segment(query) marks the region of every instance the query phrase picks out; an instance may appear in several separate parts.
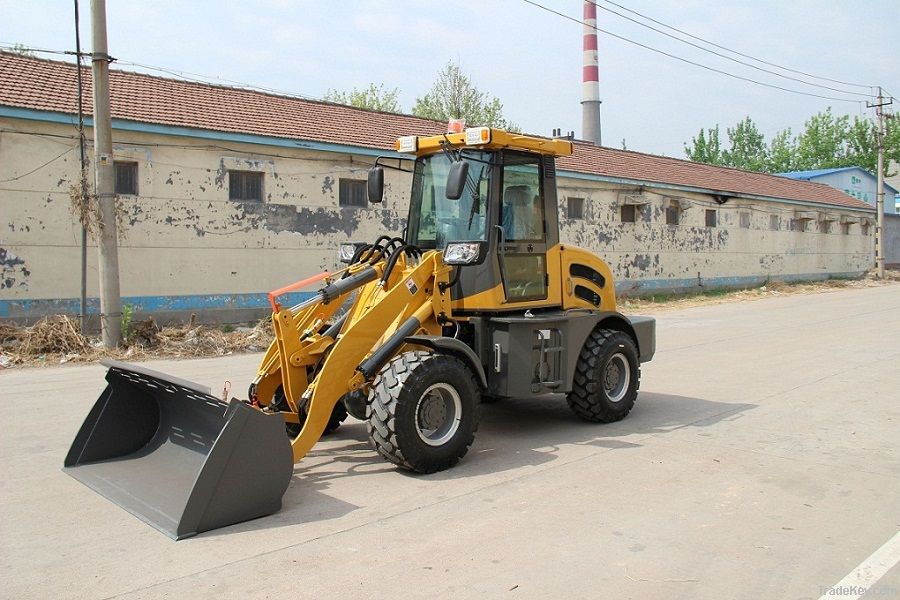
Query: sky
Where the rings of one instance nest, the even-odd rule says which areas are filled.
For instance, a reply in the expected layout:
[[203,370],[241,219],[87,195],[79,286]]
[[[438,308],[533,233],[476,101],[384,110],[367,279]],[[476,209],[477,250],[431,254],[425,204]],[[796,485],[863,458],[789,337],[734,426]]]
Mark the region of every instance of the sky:
[[[330,89],[348,90],[374,83],[398,89],[403,112],[410,112],[415,100],[428,92],[442,67],[454,60],[481,90],[502,100],[505,116],[527,132],[549,136],[554,128],[581,134],[582,25],[520,0],[277,0],[157,1],[108,0],[107,5],[109,52],[119,60],[115,68],[171,75],[138,67],[134,63],[319,98]],[[598,28],[712,68],[780,86],[829,96],[852,97],[851,103],[805,96],[751,84],[658,54],[603,33],[598,33],[603,145],[683,158],[685,145],[701,129],[719,124],[723,132],[748,115],[753,118],[768,140],[780,129],[801,130],[808,117],[831,106],[837,114],[871,115],[863,98],[776,77],[701,51],[598,9]],[[900,95],[900,0],[616,0],[617,4],[725,47],[779,65],[836,80],[870,86],[880,85]],[[73,0],[0,0],[0,46],[14,44],[53,50],[75,49]],[[580,21],[582,0],[535,0],[539,3]],[[90,1],[81,0],[82,45],[90,50]],[[810,79],[839,89],[868,94],[870,89]],[[602,0],[599,5],[638,18]]]

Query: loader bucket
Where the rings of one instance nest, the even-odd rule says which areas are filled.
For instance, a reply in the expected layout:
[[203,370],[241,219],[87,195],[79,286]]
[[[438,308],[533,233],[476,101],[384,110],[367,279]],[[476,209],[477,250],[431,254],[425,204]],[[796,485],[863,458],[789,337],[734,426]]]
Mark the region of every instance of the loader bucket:
[[81,427],[65,459],[63,470],[95,491],[176,540],[207,531],[274,513],[279,509],[293,470],[292,453],[281,416],[266,414],[234,399],[228,404],[211,395],[208,388],[127,363],[106,360],[108,384]]

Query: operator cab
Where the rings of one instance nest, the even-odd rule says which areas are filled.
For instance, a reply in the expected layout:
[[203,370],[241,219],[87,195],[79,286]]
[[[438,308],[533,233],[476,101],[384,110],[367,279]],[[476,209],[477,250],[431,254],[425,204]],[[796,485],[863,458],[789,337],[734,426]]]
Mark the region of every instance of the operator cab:
[[406,240],[422,250],[435,249],[443,252],[445,262],[458,265],[459,274],[451,291],[455,311],[520,310],[524,307],[556,306],[560,303],[558,289],[554,295],[549,288],[547,251],[559,244],[554,155],[571,154],[571,142],[521,136],[487,127],[443,136],[400,138],[397,150],[415,153]]

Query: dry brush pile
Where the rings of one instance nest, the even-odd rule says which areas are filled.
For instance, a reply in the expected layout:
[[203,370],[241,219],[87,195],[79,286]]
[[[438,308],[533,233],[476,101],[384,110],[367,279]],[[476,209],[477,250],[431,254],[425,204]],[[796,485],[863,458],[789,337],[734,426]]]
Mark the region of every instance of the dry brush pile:
[[238,327],[228,331],[214,327],[197,325],[192,321],[186,325],[160,328],[151,318],[130,324],[126,329],[126,341],[121,347],[113,349],[104,348],[99,338],[82,335],[77,320],[65,315],[46,316],[31,327],[20,327],[0,322],[0,368],[6,367],[52,365],[66,363],[93,362],[103,358],[109,358],[136,361],[154,358],[181,358],[222,356],[236,353],[261,351],[266,349],[273,337],[270,319],[265,319],[251,327]]

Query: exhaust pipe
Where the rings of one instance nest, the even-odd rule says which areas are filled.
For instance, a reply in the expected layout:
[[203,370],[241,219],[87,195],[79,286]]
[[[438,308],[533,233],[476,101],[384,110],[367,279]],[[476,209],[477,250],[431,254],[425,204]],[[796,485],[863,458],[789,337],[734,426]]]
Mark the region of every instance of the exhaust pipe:
[[106,377],[108,384],[77,434],[65,460],[63,470],[114,503],[176,540],[214,529],[278,512],[293,471],[292,453],[282,417],[264,413],[237,400],[226,403],[211,395],[209,388],[134,365],[110,360],[102,363],[109,368]]

